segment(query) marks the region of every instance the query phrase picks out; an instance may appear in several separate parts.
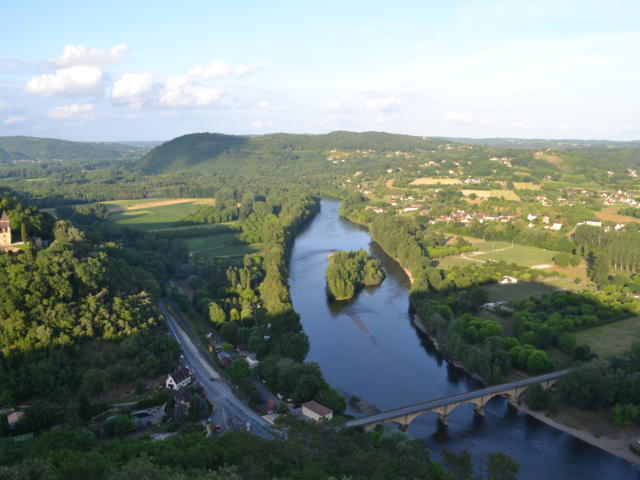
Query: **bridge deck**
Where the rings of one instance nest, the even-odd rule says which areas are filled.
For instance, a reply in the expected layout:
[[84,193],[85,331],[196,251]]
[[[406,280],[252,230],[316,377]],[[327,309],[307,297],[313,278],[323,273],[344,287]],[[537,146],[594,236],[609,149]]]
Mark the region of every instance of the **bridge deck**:
[[346,422],[346,426],[362,426],[386,421],[400,417],[441,407],[449,404],[469,401],[474,399],[493,394],[499,394],[516,388],[525,386],[558,378],[566,374],[570,370],[562,370],[556,372],[503,384],[454,395],[391,410],[372,415],[351,420]]

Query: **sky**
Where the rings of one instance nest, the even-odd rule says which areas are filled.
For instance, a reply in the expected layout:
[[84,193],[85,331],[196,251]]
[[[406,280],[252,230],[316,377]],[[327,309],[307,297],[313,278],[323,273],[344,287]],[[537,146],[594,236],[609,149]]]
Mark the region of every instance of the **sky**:
[[552,138],[639,140],[640,132],[640,3],[636,0],[593,0],[309,1],[305,0],[225,1],[36,1],[2,2],[0,26],[0,136],[25,135],[87,141],[167,140],[186,133],[211,132],[254,135],[277,132],[324,133],[336,130],[392,132],[426,136]]

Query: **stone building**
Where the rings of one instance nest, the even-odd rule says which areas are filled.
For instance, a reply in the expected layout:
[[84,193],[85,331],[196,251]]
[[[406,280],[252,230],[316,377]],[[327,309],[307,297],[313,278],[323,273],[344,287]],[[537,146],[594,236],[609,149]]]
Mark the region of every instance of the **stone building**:
[[6,212],[3,209],[0,219],[0,247],[5,246],[10,246],[12,243],[11,238],[11,230],[9,218]]

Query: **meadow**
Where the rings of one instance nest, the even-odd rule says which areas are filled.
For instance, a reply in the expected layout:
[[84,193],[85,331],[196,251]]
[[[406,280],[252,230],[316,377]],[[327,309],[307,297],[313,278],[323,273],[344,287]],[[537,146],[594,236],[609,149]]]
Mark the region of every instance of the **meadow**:
[[603,357],[622,353],[629,349],[633,343],[640,342],[640,316],[633,317],[603,325],[581,330],[574,333],[577,343],[583,343],[589,345],[592,351]]
[[[200,205],[194,201],[182,203],[144,208],[123,210],[110,213],[108,220],[113,223],[130,228],[145,231],[170,228],[175,226],[184,218],[198,209]],[[126,205],[121,202],[120,205]]]
[[636,222],[640,223],[640,218],[624,215],[619,214],[618,211],[621,207],[617,207],[606,207],[599,211],[595,214],[597,218],[606,221],[619,223],[623,223]]
[[462,189],[461,191],[464,196],[468,197],[474,194],[481,199],[487,199],[491,197],[503,198],[504,200],[520,201],[520,199],[513,191],[504,189],[489,190],[469,189]]
[[425,177],[421,177],[423,178],[418,178],[412,181],[409,185],[435,185],[439,184],[444,185],[453,185],[462,184],[461,180],[453,178],[445,178]]
[[482,287],[489,293],[489,300],[493,302],[498,301],[503,301],[522,300],[534,296],[540,296],[546,294],[551,294],[559,289],[555,286],[545,282],[520,282],[516,284],[495,284]]
[[539,266],[553,266],[552,258],[556,252],[539,248],[508,243],[500,241],[481,241],[473,245],[478,253],[472,252],[457,256],[447,257],[443,258],[438,264],[443,267],[448,267],[464,265],[473,262],[484,262],[492,260],[500,260],[510,263],[514,263],[519,265],[532,267]]
[[239,239],[236,233],[228,233],[221,233],[189,238],[183,240],[192,254],[192,255],[210,258],[219,257],[241,257],[247,254],[257,253],[260,249],[260,246],[247,244]]

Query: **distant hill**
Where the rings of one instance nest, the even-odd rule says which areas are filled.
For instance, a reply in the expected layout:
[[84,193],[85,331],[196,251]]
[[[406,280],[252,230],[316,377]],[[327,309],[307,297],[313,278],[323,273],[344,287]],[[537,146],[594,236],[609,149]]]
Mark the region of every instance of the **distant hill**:
[[563,150],[582,149],[592,147],[627,148],[640,146],[640,141],[623,141],[601,140],[556,139],[535,139],[513,138],[472,138],[450,137],[440,137],[444,140],[473,145],[483,145],[502,148],[521,149],[544,149]]
[[105,142],[78,142],[55,139],[20,136],[0,137],[0,163],[8,163],[27,160],[43,161],[60,160],[110,160],[141,157],[149,149],[136,146]]
[[238,136],[213,133],[198,133],[181,136],[156,147],[148,153],[137,163],[137,167],[144,172],[167,172],[194,168],[209,171],[217,170],[222,172],[244,168],[255,168],[259,165],[266,169],[270,166],[276,168],[287,168],[310,171],[325,165],[327,153],[332,149],[349,151],[358,150],[373,150],[379,152],[427,150],[435,148],[443,142],[437,139],[422,137],[375,132],[360,133],[340,131],[322,135],[290,134],[279,133],[261,136]]

